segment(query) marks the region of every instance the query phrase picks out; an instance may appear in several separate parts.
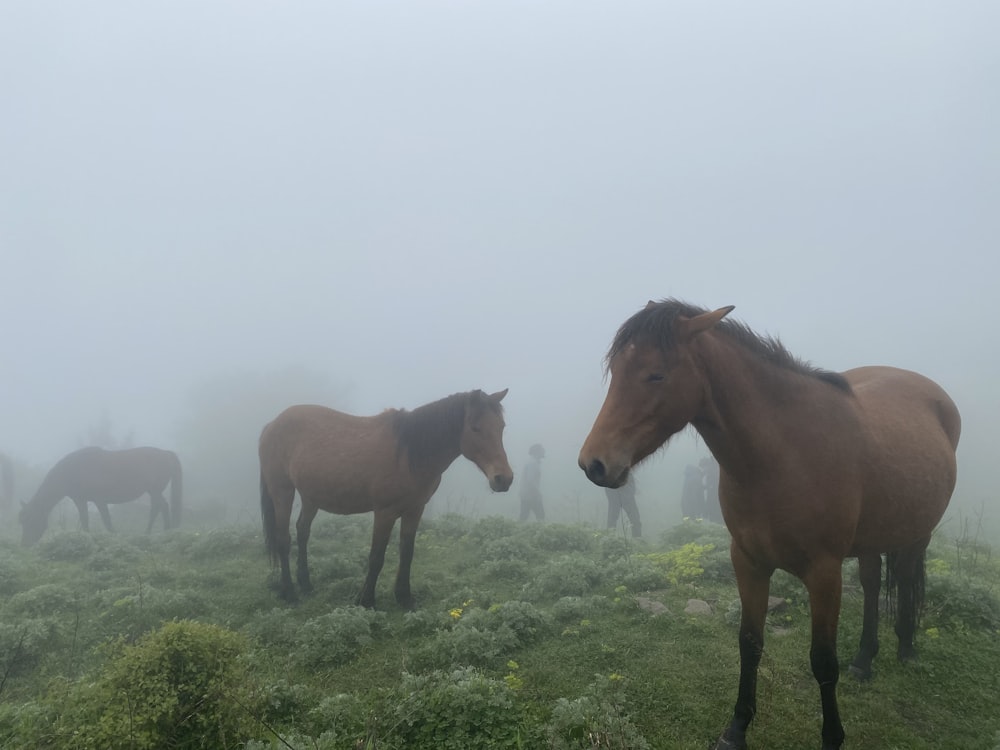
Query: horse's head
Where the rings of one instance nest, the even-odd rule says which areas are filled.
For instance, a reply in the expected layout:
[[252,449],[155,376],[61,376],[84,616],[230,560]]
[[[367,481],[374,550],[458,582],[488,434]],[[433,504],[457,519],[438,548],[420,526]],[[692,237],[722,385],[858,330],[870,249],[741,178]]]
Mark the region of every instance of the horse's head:
[[662,316],[660,304],[650,302],[645,309],[632,317],[621,327],[609,352],[607,362],[611,378],[606,399],[582,448],[578,463],[593,483],[606,487],[620,487],[627,481],[630,468],[658,449],[670,437],[692,421],[703,403],[706,383],[690,347],[696,336],[712,327],[734,308],[728,307],[691,317],[680,315]]
[[506,492],[513,482],[513,473],[508,461],[502,440],[505,425],[501,401],[507,393],[507,388],[502,391],[488,395],[478,390],[472,392],[466,405],[463,429],[460,441],[460,449],[463,456],[477,465],[487,478],[493,491]]
[[22,528],[22,544],[25,546],[32,546],[40,540],[47,526],[47,514],[42,511],[38,505],[22,502],[18,517]]

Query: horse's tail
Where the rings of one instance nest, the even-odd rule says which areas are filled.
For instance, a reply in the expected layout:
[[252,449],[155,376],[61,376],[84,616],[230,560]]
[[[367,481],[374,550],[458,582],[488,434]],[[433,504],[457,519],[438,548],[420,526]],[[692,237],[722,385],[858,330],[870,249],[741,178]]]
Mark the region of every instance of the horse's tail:
[[264,539],[266,549],[273,565],[277,565],[279,561],[277,542],[276,520],[274,503],[264,478],[262,470],[260,481],[261,511]]
[[[903,599],[912,603],[912,612],[902,612],[904,616],[912,616],[914,628],[918,624],[924,609],[925,597],[925,567],[926,545],[918,549],[910,549],[887,553],[886,558],[886,602],[889,613],[895,614],[898,602]],[[900,566],[912,568],[908,571],[901,571]]]
[[173,463],[171,479],[171,492],[170,503],[171,517],[170,524],[171,528],[177,528],[180,526],[182,510],[183,486],[183,473],[180,461],[176,454],[172,454],[173,459]]

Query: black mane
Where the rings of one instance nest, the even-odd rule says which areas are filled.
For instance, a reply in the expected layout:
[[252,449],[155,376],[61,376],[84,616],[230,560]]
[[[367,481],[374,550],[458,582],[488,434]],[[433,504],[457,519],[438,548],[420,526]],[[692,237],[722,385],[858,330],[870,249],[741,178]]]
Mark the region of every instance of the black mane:
[[435,458],[445,452],[458,451],[467,407],[479,405],[479,409],[487,405],[502,413],[502,405],[487,398],[481,390],[453,394],[437,401],[426,404],[410,411],[403,409],[394,413],[393,426],[398,442],[398,452],[406,450],[411,471],[417,471],[433,464]]
[[[618,330],[605,359],[606,364],[630,342],[652,343],[665,351],[675,347],[674,323],[678,317],[692,318],[710,311],[675,299],[666,299],[649,305],[629,318]],[[724,319],[713,328],[768,363],[823,381],[846,392],[851,393],[851,386],[841,374],[817,367],[792,355],[782,344],[777,337],[759,335],[742,322]]]

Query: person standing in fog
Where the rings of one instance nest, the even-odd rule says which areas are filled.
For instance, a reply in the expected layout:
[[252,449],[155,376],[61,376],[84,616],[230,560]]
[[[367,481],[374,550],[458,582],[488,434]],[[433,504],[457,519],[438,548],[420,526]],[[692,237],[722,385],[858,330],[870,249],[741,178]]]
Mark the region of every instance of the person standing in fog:
[[681,502],[683,518],[702,518],[704,514],[705,500],[704,476],[702,470],[697,466],[689,464],[685,470]]
[[616,527],[622,510],[624,510],[630,522],[633,538],[641,538],[641,523],[636,500],[637,490],[633,472],[629,472],[627,482],[617,489],[604,488],[608,503],[608,511],[607,526],[610,530]]
[[704,504],[705,510],[704,518],[723,525],[724,521],[721,512],[721,507],[719,499],[719,465],[712,457],[700,459],[699,465],[704,476],[705,498]]
[[530,514],[534,513],[537,520],[544,521],[545,515],[540,487],[541,479],[541,459],[545,457],[545,450],[541,444],[533,444],[529,450],[529,459],[520,478],[519,490],[520,496],[520,521],[528,520]]

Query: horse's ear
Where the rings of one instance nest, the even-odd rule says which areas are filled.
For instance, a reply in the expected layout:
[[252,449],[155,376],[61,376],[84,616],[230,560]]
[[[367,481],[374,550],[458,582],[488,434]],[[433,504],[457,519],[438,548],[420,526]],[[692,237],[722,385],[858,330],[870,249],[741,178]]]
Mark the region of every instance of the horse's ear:
[[680,318],[678,321],[681,333],[688,338],[690,338],[714,326],[733,310],[734,306],[730,305],[713,311],[704,313],[691,318]]
[[495,392],[497,393],[490,394],[489,398],[494,401],[498,403],[502,401],[507,394],[509,389],[507,387],[501,391]]
[[656,306],[657,302],[656,304],[653,300],[648,300],[646,305],[644,309],[647,310],[651,308]]

